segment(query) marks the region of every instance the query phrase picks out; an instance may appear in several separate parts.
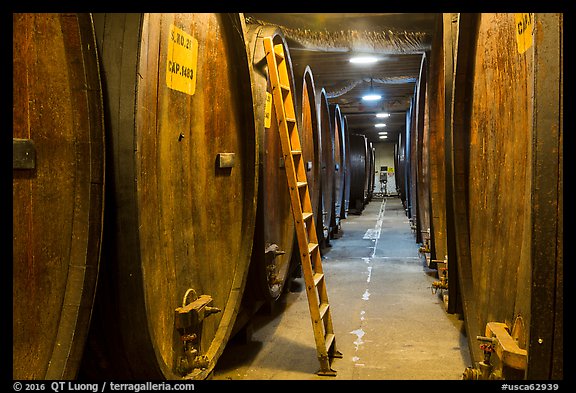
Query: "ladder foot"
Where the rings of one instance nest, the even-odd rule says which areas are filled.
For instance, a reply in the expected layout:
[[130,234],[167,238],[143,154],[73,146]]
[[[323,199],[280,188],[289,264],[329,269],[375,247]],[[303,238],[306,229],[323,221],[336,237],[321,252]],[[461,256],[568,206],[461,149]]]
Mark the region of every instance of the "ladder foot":
[[337,372],[331,368],[327,369],[329,370],[324,370],[322,369],[317,372],[317,375],[322,376],[333,376],[333,377],[337,375]]
[[322,376],[336,376],[337,372],[336,370],[332,369],[332,360],[335,358],[343,358],[343,354],[339,351],[334,348],[327,357],[319,357],[319,361],[321,365],[321,369],[317,373],[317,375]]

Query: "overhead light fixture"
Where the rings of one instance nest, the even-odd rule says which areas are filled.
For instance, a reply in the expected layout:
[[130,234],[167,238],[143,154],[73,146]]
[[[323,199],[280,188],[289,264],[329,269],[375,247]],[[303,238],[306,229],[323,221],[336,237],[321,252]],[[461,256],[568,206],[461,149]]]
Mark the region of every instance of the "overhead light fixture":
[[386,127],[386,124],[382,123],[379,123],[375,124],[376,129],[377,128],[381,128]]
[[387,132],[385,131],[377,133],[380,135],[387,135]]
[[381,112],[382,113],[377,113],[376,116],[378,118],[386,118],[390,117],[390,114],[389,113]]
[[363,96],[362,99],[366,101],[374,101],[379,100],[382,98],[381,95],[375,94],[374,90],[373,89],[373,82],[371,77],[371,81],[370,90],[368,94]]
[[373,94],[369,94],[362,97],[362,99],[366,101],[373,101],[380,100],[382,98],[381,95]]
[[387,135],[382,135],[378,137],[380,138],[378,139],[387,139]]
[[378,61],[378,58],[371,56],[356,56],[349,59],[350,64],[351,63],[358,64],[372,64]]
[[382,98],[381,95],[373,94],[363,95],[362,99],[366,101],[373,101],[380,100]]

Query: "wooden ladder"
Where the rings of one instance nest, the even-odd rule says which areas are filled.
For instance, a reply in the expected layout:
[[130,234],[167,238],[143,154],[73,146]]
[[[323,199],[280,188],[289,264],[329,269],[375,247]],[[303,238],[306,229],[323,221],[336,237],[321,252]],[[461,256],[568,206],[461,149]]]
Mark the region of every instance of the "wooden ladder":
[[323,271],[320,252],[304,162],[302,155],[300,140],[284,49],[282,44],[274,45],[271,37],[265,37],[264,43],[269,75],[279,128],[285,168],[291,199],[291,204],[298,242],[303,275],[305,282],[308,301],[320,368],[317,375],[328,376],[336,376],[336,371],[331,368],[331,362],[333,358],[342,358],[342,354],[336,350],[336,341],[334,333],[325,277]]

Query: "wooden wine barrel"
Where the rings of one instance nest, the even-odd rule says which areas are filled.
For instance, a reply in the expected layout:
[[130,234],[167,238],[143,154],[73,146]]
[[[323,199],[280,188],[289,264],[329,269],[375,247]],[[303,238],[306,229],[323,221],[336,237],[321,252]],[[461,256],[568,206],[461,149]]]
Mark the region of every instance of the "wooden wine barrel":
[[453,62],[453,43],[454,39],[452,30],[457,31],[457,26],[452,21],[452,15],[446,14],[437,17],[432,49],[429,57],[430,65],[427,87],[427,103],[429,107],[429,175],[430,197],[430,216],[431,226],[429,267],[438,269],[439,278],[446,277],[448,284],[448,289],[442,289],[441,293],[447,313],[462,313],[461,298],[459,294],[457,256],[454,230],[453,211],[447,207],[452,205],[452,199],[453,195],[451,177],[451,138],[450,139]]
[[371,153],[371,148],[369,140],[365,137],[364,141],[365,159],[365,173],[364,182],[365,180],[364,189],[364,200],[363,202],[364,206],[368,204],[369,200],[370,178],[371,168],[372,164]]
[[108,167],[112,185],[108,187],[102,267],[89,348],[90,352],[83,362],[83,377],[110,379],[204,379],[210,373],[228,341],[245,287],[253,240],[257,199],[258,159],[251,86],[251,69],[246,49],[243,15],[202,13],[196,14],[112,14],[94,14],[95,27],[101,62],[107,115]]
[[344,138],[344,186],[342,206],[341,212],[340,219],[346,219],[349,211],[350,189],[351,176],[350,169],[350,148],[349,143],[350,133],[346,116],[343,116],[344,122],[343,130]]
[[396,191],[397,192],[399,197],[400,197],[399,188],[397,182],[397,180],[398,176],[397,176],[399,165],[399,142],[401,137],[401,133],[399,133],[398,137],[398,141],[394,144],[393,149],[393,161],[395,170],[394,172]]
[[345,162],[346,164],[345,148],[344,119],[342,115],[338,104],[329,104],[329,108],[333,135],[334,163],[333,169],[334,171],[334,183],[332,203],[331,224],[332,232],[337,233],[340,226],[340,222],[343,206],[345,175]]
[[374,146],[372,142],[367,142],[367,153],[369,165],[367,173],[367,178],[368,182],[367,191],[366,203],[368,203],[372,200],[375,182],[375,151]]
[[417,89],[416,92],[418,99],[415,127],[416,141],[416,157],[415,162],[416,176],[417,222],[416,242],[423,244],[429,242],[431,228],[430,217],[430,191],[429,168],[429,138],[428,113],[428,100],[426,100],[427,72],[428,65],[425,57],[423,55],[419,75],[416,85]]
[[334,134],[332,130],[330,113],[328,99],[324,88],[319,88],[316,92],[316,97],[318,109],[318,116],[320,127],[322,160],[321,161],[321,203],[317,211],[322,212],[322,224],[317,226],[318,238],[320,242],[324,243],[329,242],[330,237],[332,217],[333,191],[335,179],[334,169]]
[[414,86],[414,93],[411,101],[409,129],[409,141],[410,157],[407,161],[408,167],[408,182],[407,186],[409,189],[409,208],[411,227],[415,232],[416,238],[416,242],[421,243],[420,230],[420,221],[418,215],[418,206],[419,202],[418,195],[419,182],[418,171],[418,166],[420,151],[419,149],[420,145],[419,140],[421,137],[419,130],[420,121],[420,116],[423,106],[423,97],[420,96],[420,78]]
[[366,140],[366,136],[359,134],[350,134],[349,138],[350,144],[350,199],[349,212],[353,214],[361,214],[364,208],[367,191],[366,183],[367,171],[367,167],[366,163],[367,159]]
[[[562,39],[562,14],[460,14],[454,83],[452,141],[454,200],[453,204],[456,234],[458,270],[466,328],[473,361],[478,362],[484,358],[477,336],[485,336],[489,322],[502,323],[526,354],[498,362],[498,354],[492,354],[491,364],[503,366],[501,377],[508,379],[563,379],[562,303],[563,217],[562,176],[563,154]],[[478,376],[478,370],[468,370],[464,377],[473,378]]]
[[[257,300],[274,300],[278,299],[289,276],[293,247],[295,240],[295,229],[288,186],[284,164],[275,106],[272,99],[272,92],[268,76],[263,41],[264,37],[272,37],[274,44],[282,44],[285,48],[291,91],[296,91],[288,46],[280,29],[276,27],[253,24],[247,24],[247,45],[251,63],[253,67],[253,80],[254,114],[258,139],[259,165],[258,206],[249,278],[249,287]],[[267,100],[271,101],[267,107]]]
[[413,125],[413,114],[415,110],[414,105],[414,97],[412,97],[409,108],[406,113],[406,118],[405,129],[403,130],[404,142],[404,175],[402,181],[404,182],[405,200],[405,208],[407,216],[411,221],[415,215],[413,203],[414,203],[414,196],[413,187],[414,187],[412,171],[412,156],[413,158],[412,149],[413,139],[412,135],[413,133],[412,129]]
[[396,185],[399,197],[406,212],[407,212],[407,202],[406,179],[406,169],[406,128],[403,128],[399,133],[398,137],[398,141],[395,145],[395,173],[394,171]]
[[293,65],[293,70],[296,83],[297,113],[301,114],[301,123],[299,127],[300,140],[305,164],[313,212],[316,220],[319,215],[321,179],[321,159],[322,157],[320,127],[318,115],[318,107],[316,99],[316,91],[312,69],[307,65]]
[[[301,116],[300,122],[298,126],[302,155],[304,159],[315,224],[317,228],[317,235],[322,229],[323,224],[321,211],[319,211],[321,204],[321,167],[322,153],[320,129],[318,114],[318,107],[316,99],[316,91],[312,69],[306,64],[296,64],[292,64],[296,89],[295,98],[296,113]],[[301,260],[297,238],[295,238],[292,255],[293,272],[293,276],[300,276]]]
[[89,14],[19,14],[13,14],[13,289],[12,305],[13,379],[76,379],[88,331],[98,275],[103,219],[104,193],[104,137],[102,97],[92,21]]
[[432,260],[443,260],[448,257],[447,244],[446,213],[446,201],[445,144],[445,130],[446,90],[445,86],[446,80],[444,54],[445,50],[442,18],[438,17],[436,21],[436,25],[430,57],[430,71],[428,75],[427,94],[427,103],[429,110],[429,172],[430,204],[430,219],[431,225],[430,248]]
[[429,67],[427,86],[427,95],[429,135],[428,149],[429,155],[428,177],[430,197],[429,215],[430,221],[430,257],[427,261],[430,268],[438,268],[438,262],[441,262],[438,276],[447,278],[448,288],[443,290],[443,296],[446,309],[448,313],[462,313],[462,307],[458,281],[458,268],[454,228],[453,212],[450,207],[453,203],[453,184],[450,180],[452,176],[452,141],[451,136],[452,118],[451,114],[453,66],[454,62],[453,45],[456,39],[457,25],[457,14],[444,14],[437,17],[432,49],[429,58]]

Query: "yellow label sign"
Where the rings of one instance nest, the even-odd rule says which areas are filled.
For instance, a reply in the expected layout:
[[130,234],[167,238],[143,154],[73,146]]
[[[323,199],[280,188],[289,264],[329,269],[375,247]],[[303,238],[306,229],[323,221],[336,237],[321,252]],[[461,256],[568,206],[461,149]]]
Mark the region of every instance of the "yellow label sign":
[[191,95],[195,93],[197,73],[198,42],[194,37],[171,24],[169,33],[168,44],[166,79],[166,83],[169,88]]
[[272,100],[272,94],[268,92],[266,92],[265,115],[264,120],[265,129],[266,128],[270,128],[271,124]]
[[515,26],[517,43],[518,51],[521,55],[523,53],[531,47],[533,42],[534,18],[534,13],[515,13]]

